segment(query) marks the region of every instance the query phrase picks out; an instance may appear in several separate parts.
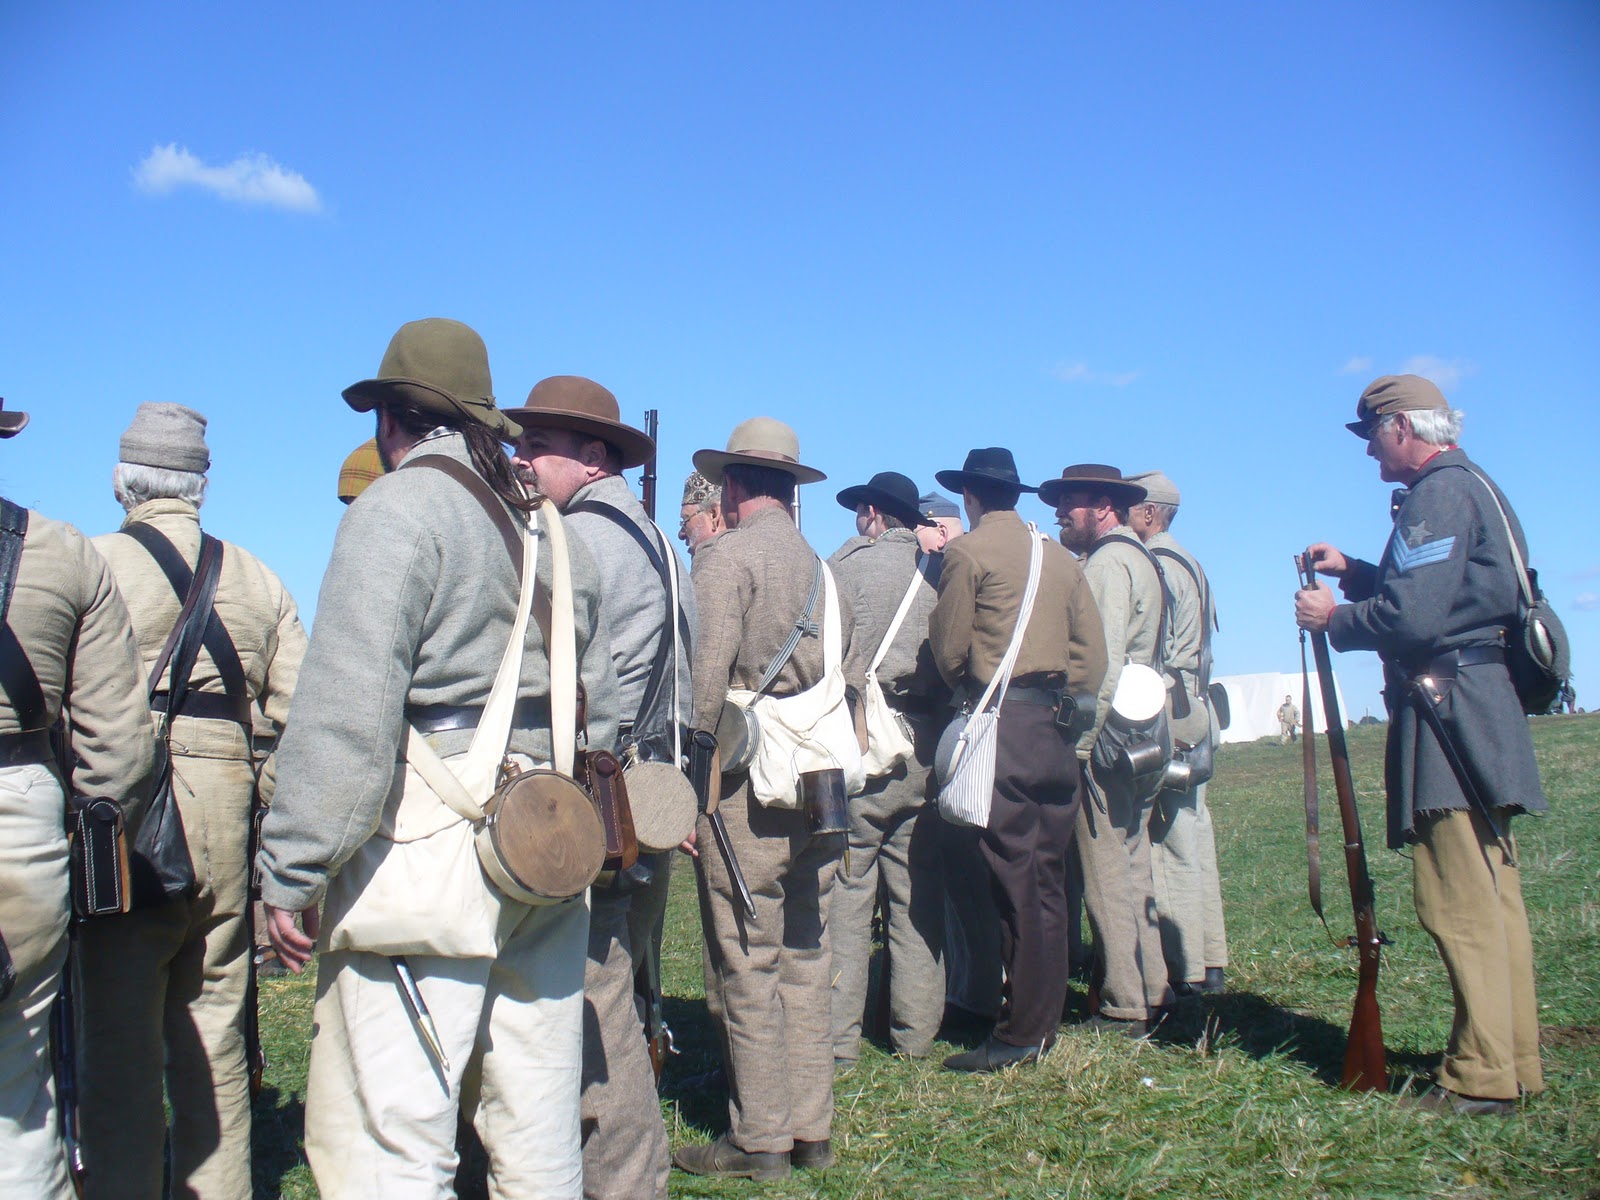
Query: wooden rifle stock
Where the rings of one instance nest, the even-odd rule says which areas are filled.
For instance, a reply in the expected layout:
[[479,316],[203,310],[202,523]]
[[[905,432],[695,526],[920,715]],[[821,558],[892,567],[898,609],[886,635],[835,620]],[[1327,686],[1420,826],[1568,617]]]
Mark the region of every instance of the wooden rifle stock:
[[[1388,1090],[1388,1081],[1377,991],[1383,935],[1378,931],[1375,913],[1375,894],[1367,862],[1349,760],[1345,731],[1334,683],[1327,633],[1315,630],[1309,634],[1322,696],[1333,775],[1343,829],[1345,856],[1355,923],[1354,943],[1359,955],[1358,985],[1341,1076],[1342,1086],[1357,1090]],[[1299,560],[1305,587],[1315,586],[1315,575],[1309,552]]]

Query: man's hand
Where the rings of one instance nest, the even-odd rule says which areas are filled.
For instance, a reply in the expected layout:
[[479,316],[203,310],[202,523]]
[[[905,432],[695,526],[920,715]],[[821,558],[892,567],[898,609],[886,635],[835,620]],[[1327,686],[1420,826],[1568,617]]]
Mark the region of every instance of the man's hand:
[[1317,573],[1341,580],[1349,568],[1348,560],[1342,552],[1327,543],[1314,543],[1306,549],[1311,558],[1313,568]]
[[681,842],[678,849],[693,858],[698,858],[697,841],[697,830],[691,829],[688,837]]
[[320,913],[315,906],[301,912],[304,933],[295,923],[296,912],[265,905],[269,939],[280,961],[293,973],[299,975],[311,958],[320,928]]
[[[1312,632],[1322,632],[1327,630],[1331,614],[1337,605],[1332,592],[1326,585],[1319,582],[1312,588],[1299,590],[1295,594],[1295,613],[1297,626]],[[1318,548],[1312,547],[1313,552]]]

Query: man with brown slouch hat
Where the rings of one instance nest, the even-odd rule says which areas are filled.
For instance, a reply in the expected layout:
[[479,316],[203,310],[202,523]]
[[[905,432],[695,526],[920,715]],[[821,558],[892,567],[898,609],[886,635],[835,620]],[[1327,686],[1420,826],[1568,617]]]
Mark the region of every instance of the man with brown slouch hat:
[[[578,1113],[583,974],[588,916],[583,900],[531,906],[492,886],[473,849],[473,825],[424,781],[449,771],[470,803],[484,804],[503,754],[517,767],[557,763],[571,754],[565,686],[552,687],[552,647],[521,601],[529,537],[541,593],[562,595],[555,522],[527,498],[500,446],[521,431],[495,407],[486,350],[478,335],[460,322],[432,319],[405,324],[393,337],[376,377],[345,389],[345,400],[358,411],[377,410],[377,446],[389,470],[344,512],[320,596],[318,617],[278,756],[278,788],[265,824],[260,859],[273,944],[284,964],[297,971],[322,947],[306,1103],[306,1151],[323,1197],[444,1195],[454,1187],[458,1114],[471,1119],[488,1151],[494,1190],[502,1197],[580,1197],[582,1172]],[[594,746],[612,746],[617,726],[616,677],[599,618],[599,577],[581,543],[570,544],[571,627],[561,604],[548,621],[563,649],[570,628]]]
[[[1089,589],[1076,562],[1056,545],[1038,538],[1042,559],[1036,601],[1022,638],[1011,681],[999,709],[994,789],[986,828],[961,832],[977,845],[990,871],[992,890],[1001,920],[1001,953],[1007,976],[999,1020],[989,1038],[975,1049],[945,1059],[946,1068],[980,1073],[1038,1060],[1053,1045],[1068,990],[1065,872],[1078,810],[1078,765],[1066,732],[1057,721],[1065,698],[1097,689],[1106,671],[1103,636]],[[1035,537],[1014,510],[1021,493],[1037,490],[1020,482],[1010,450],[993,447],[971,450],[962,469],[937,473],[939,486],[962,494],[971,532],[948,544],[928,636],[933,658],[946,683],[974,702],[997,672],[1019,622]]]
[[[524,405],[506,413],[523,428],[513,458],[529,483],[560,508],[574,537],[588,546],[601,579],[602,612],[619,681],[620,753],[630,764],[630,795],[641,830],[647,804],[680,799],[685,819],[693,813],[692,789],[677,767],[682,755],[682,729],[689,721],[689,636],[694,620],[693,598],[684,567],[620,473],[646,462],[656,450],[648,435],[621,422],[616,396],[593,380],[567,375],[545,378],[532,388]],[[582,1116],[585,1196],[592,1200],[665,1200],[670,1171],[668,1142],[635,995],[635,979],[644,981],[642,1000],[652,1037],[660,1033],[659,952],[674,850],[643,848],[636,866],[593,888],[585,981]],[[648,777],[682,793],[668,798],[641,784],[640,761],[673,766]]]
[[[759,799],[748,771],[722,776],[721,814],[756,908],[751,918],[740,905],[732,877],[714,842],[709,818],[699,818],[697,872],[706,940],[705,975],[708,1008],[719,1030],[729,1089],[729,1130],[711,1144],[682,1147],[674,1157],[678,1166],[694,1174],[779,1179],[793,1167],[822,1168],[832,1164],[833,1048],[830,1014],[831,951],[827,913],[843,842],[840,836],[811,837],[805,812]],[[827,662],[828,624],[820,596],[808,621],[808,600],[819,577],[831,593],[835,587],[790,516],[796,485],[826,478],[800,462],[798,439],[789,425],[760,416],[737,425],[724,450],[698,450],[694,465],[713,483],[720,483],[727,532],[702,546],[692,562],[699,620],[693,665],[695,730],[714,731],[731,689],[756,690],[775,664],[766,693],[793,698],[829,681],[840,666]],[[861,670],[849,641],[852,622],[848,595],[836,592],[845,680],[861,688]]]

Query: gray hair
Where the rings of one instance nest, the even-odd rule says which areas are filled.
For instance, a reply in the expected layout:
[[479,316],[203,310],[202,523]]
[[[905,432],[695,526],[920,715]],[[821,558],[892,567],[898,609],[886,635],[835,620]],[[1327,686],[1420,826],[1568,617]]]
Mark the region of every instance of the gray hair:
[[[1437,446],[1455,445],[1459,443],[1464,419],[1464,412],[1451,408],[1434,408],[1408,411],[1403,414],[1408,418],[1413,435],[1426,444]],[[1397,413],[1385,417],[1382,423],[1391,423],[1401,414]]]
[[115,497],[125,510],[130,512],[141,504],[158,499],[175,499],[189,503],[198,509],[203,503],[207,486],[207,478],[205,474],[118,461],[113,472],[113,488]]
[[1179,506],[1151,501],[1147,501],[1148,506],[1154,511],[1154,515],[1162,530],[1170,529],[1177,515]]

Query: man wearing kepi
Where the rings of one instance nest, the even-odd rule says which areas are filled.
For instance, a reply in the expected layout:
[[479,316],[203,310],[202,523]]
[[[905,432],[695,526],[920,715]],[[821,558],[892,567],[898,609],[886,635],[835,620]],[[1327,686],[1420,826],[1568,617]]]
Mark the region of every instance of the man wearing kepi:
[[[201,647],[186,681],[158,679],[152,704],[167,733],[172,759],[172,794],[193,870],[194,890],[184,898],[156,897],[123,918],[86,923],[80,935],[81,1115],[90,1197],[151,1196],[161,1191],[165,1133],[174,1193],[218,1198],[251,1196],[249,1062],[250,981],[249,854],[256,795],[251,716],[259,705],[271,727],[282,730],[307,642],[294,600],[271,570],[243,548],[221,541],[221,563]],[[95,538],[128,605],[146,669],[153,671],[181,616],[205,539],[199,520],[210,465],[205,416],[179,404],[145,403],[122,437],[112,487],[128,516],[119,532]],[[162,1113],[164,1074],[171,1126]],[[270,793],[270,767],[262,781]]]
[[[845,685],[864,686],[852,641],[850,601],[795,526],[791,515],[796,485],[824,480],[823,473],[800,463],[798,438],[788,424],[758,416],[736,426],[724,450],[699,450],[693,462],[709,481],[720,485],[727,532],[700,547],[692,562],[699,621],[693,666],[695,731],[716,731],[726,702],[760,713],[761,733],[755,759],[723,776],[720,814],[755,910],[749,913],[708,815],[697,824],[697,873],[705,938],[706,1001],[720,1037],[729,1090],[729,1130],[713,1143],[679,1148],[676,1165],[694,1174],[780,1179],[793,1168],[821,1168],[832,1164],[833,1044],[830,1016],[831,950],[828,924],[830,899],[845,839],[833,834],[815,837],[799,797],[804,775],[819,783],[830,777],[830,761],[860,784],[860,751],[845,703]],[[804,709],[813,732],[796,740],[792,728],[794,707]]]
[[1084,869],[1085,902],[1103,976],[1100,1011],[1091,1024],[1142,1037],[1175,997],[1168,984],[1155,905],[1148,824],[1157,787],[1147,786],[1142,777],[1118,769],[1112,755],[1117,731],[1110,709],[1125,665],[1134,664],[1161,672],[1165,653],[1165,599],[1160,568],[1127,524],[1129,507],[1145,499],[1145,487],[1124,479],[1115,467],[1080,463],[1039,487],[1041,499],[1056,508],[1062,545],[1080,557],[1102,621],[1109,669],[1099,690],[1094,724],[1077,743],[1078,758],[1086,765],[1086,800],[1078,816],[1078,846]]
[[[999,712],[994,789],[987,828],[968,833],[987,864],[1001,923],[1001,952],[1006,974],[1000,1017],[988,1039],[973,1050],[946,1058],[946,1068],[983,1073],[1039,1059],[1054,1043],[1067,992],[1065,872],[1078,806],[1078,765],[1068,733],[1061,723],[1065,698],[1097,690],[1106,671],[1104,638],[1089,589],[1078,564],[1055,544],[1041,540],[1042,563],[1036,598]],[[970,451],[962,469],[938,472],[939,486],[962,493],[971,530],[946,549],[935,608],[930,616],[929,643],[937,669],[960,698],[976,701],[999,669],[1017,627],[1030,569],[1033,538],[1014,510],[1020,494],[1037,490],[1020,482],[1010,450],[995,447]]]
[[701,545],[720,535],[724,531],[720,503],[721,489],[705,478],[698,470],[686,477],[681,500],[678,538],[684,542],[687,553],[692,557]]
[[[126,608],[107,564],[76,529],[5,501],[0,516],[0,718],[0,931],[16,975],[11,989],[0,1001],[0,1196],[69,1200],[73,1196],[52,1080],[50,1014],[62,985],[70,913],[68,843],[63,820],[65,784],[75,802],[106,797],[121,806],[129,840],[134,838],[148,795],[155,751],[137,644]],[[48,731],[65,709],[69,713],[74,769],[66,781],[58,771]],[[5,410],[0,400],[0,438],[12,438],[28,424],[28,413]]]
[[[1175,789],[1169,786],[1158,795],[1150,826],[1153,879],[1163,945],[1171,984],[1179,996],[1222,989],[1228,957],[1213,829],[1205,798],[1205,781]],[[1169,725],[1176,749],[1208,770],[1216,732],[1207,694],[1211,673],[1211,634],[1216,626],[1215,606],[1208,579],[1197,560],[1169,532],[1181,502],[1177,486],[1160,471],[1133,475],[1130,480],[1146,489],[1145,500],[1129,508],[1129,525],[1162,564],[1172,603],[1167,661]]]
[[882,883],[883,920],[890,969],[879,985],[889,987],[890,1042],[895,1052],[916,1059],[927,1055],[939,1028],[944,1002],[944,975],[941,958],[944,893],[940,878],[937,811],[927,800],[927,782],[948,696],[927,650],[928,618],[935,604],[938,574],[935,558],[920,553],[916,528],[934,524],[920,513],[916,484],[897,472],[879,472],[867,483],[839,491],[838,502],[855,513],[857,532],[869,541],[847,544],[829,560],[842,590],[850,596],[855,616],[854,639],[874,667],[867,687],[877,687],[888,710],[880,715],[898,728],[902,743],[891,750],[868,747],[875,756],[864,792],[851,802],[849,851],[833,897],[833,1019],[835,1060],[854,1062],[858,1058],[871,946],[871,917]]
[[[506,411],[522,428],[514,459],[534,487],[562,510],[572,535],[587,546],[599,572],[604,619],[619,683],[622,755],[671,766],[662,772],[629,771],[630,798],[642,843],[651,807],[672,807],[692,821],[694,796],[678,765],[691,700],[689,631],[693,621],[692,591],[667,539],[649,518],[620,473],[649,461],[656,449],[648,435],[621,422],[617,398],[597,382],[576,376],[553,376],[534,385],[524,406]],[[643,845],[638,865],[592,892],[585,991],[583,1096],[584,1194],[594,1200],[637,1200],[666,1196],[670,1165],[667,1139],[635,994],[635,977],[646,979],[646,1016],[653,1026],[660,1021],[659,954],[673,849]]]
[[[343,516],[320,595],[318,617],[278,756],[278,788],[262,834],[263,893],[275,950],[296,971],[310,959],[322,900],[320,971],[306,1103],[306,1151],[323,1196],[436,1196],[452,1190],[458,1110],[474,1122],[488,1153],[491,1191],[506,1197],[577,1197],[582,1192],[578,1108],[587,909],[583,900],[534,904],[512,897],[506,872],[490,876],[481,817],[503,757],[517,767],[548,763],[569,774],[576,721],[572,689],[582,682],[592,745],[609,748],[616,736],[616,680],[599,619],[599,578],[581,544],[562,557],[563,537],[547,506],[529,503],[500,445],[521,431],[495,407],[486,350],[478,334],[458,322],[430,318],[402,326],[390,343],[376,377],[346,388],[345,399],[358,412],[377,410],[377,441],[386,469]],[[582,826],[552,818],[541,832],[565,844]],[[524,578],[531,558],[538,591]]]
[[[1510,827],[1512,814],[1547,810],[1526,720],[1506,665],[1505,634],[1517,626],[1521,592],[1512,547],[1528,562],[1522,527],[1502,494],[1457,445],[1462,419],[1432,382],[1414,375],[1380,377],[1363,392],[1350,430],[1364,439],[1384,481],[1400,485],[1393,498],[1394,531],[1377,566],[1347,556],[1323,542],[1309,548],[1317,571],[1339,579],[1347,603],[1337,604],[1325,584],[1296,594],[1296,619],[1304,629],[1325,629],[1336,650],[1374,649],[1383,661],[1390,719],[1386,763],[1389,846],[1411,849],[1417,917],[1437,943],[1452,983],[1456,1019],[1435,1087],[1420,1099],[1425,1108],[1475,1114],[1511,1112],[1520,1092],[1535,1093],[1543,1088],[1530,934]],[[1448,760],[1450,747],[1459,758],[1472,796]]]

